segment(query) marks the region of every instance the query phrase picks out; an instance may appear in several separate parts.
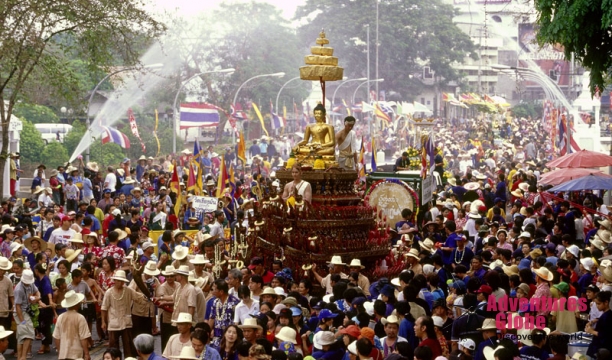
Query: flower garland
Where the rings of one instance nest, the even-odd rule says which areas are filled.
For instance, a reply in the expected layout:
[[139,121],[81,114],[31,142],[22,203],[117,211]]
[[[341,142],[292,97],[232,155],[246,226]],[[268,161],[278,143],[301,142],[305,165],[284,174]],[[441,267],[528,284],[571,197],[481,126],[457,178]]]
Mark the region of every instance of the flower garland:
[[465,253],[465,247],[461,253],[461,257],[458,261],[457,257],[457,253],[459,252],[458,248],[455,249],[455,253],[454,260],[456,264],[458,264],[462,263]]

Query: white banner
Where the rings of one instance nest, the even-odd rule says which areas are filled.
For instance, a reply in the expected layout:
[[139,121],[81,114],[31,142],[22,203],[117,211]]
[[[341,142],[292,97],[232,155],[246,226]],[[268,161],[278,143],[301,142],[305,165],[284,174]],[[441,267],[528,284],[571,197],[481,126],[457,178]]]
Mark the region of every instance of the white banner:
[[196,215],[197,214],[199,218],[201,213],[208,213],[216,211],[218,208],[218,204],[219,200],[214,197],[195,196],[192,198],[193,202],[193,206],[196,211]]

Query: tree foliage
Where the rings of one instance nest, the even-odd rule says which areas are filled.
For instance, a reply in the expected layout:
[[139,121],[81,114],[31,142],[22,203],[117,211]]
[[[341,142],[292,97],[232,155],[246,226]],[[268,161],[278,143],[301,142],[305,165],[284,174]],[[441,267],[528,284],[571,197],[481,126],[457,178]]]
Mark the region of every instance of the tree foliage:
[[54,141],[46,145],[43,150],[41,154],[41,162],[45,164],[48,168],[55,168],[65,163],[68,158],[68,153],[62,144],[58,142]]
[[612,0],[577,0],[573,1],[553,0],[535,0],[535,7],[538,14],[537,23],[539,27],[537,38],[540,45],[549,44],[555,46],[562,45],[566,59],[570,60],[572,56],[585,67],[590,69],[590,82],[591,94],[595,93],[596,86],[601,92],[605,87],[606,79],[609,79],[609,72],[612,65],[612,38],[610,34],[610,28],[612,24]]
[[520,118],[526,118],[531,117],[532,119],[541,118],[543,110],[542,105],[538,103],[528,102],[518,104],[511,109],[514,116]]
[[[422,74],[423,65],[428,64],[440,81],[447,82],[460,79],[460,74],[451,66],[455,62],[462,62],[466,56],[476,57],[475,47],[470,38],[451,22],[454,12],[453,6],[444,4],[439,0],[412,0],[408,1],[383,0],[379,2],[379,77],[386,80],[378,86],[390,93],[397,92],[400,98],[408,100],[420,93],[422,84],[411,75]],[[321,29],[325,29],[335,56],[339,57],[339,64],[345,68],[345,76],[352,78],[359,78],[367,75],[367,29],[366,25],[370,25],[370,78],[375,79],[376,25],[376,2],[359,0],[308,0],[305,5],[298,8],[295,18],[305,23],[298,31],[302,45],[312,46]]]
[[[262,113],[269,113],[269,101],[274,102],[281,87],[285,82],[299,75],[299,67],[303,65],[304,47],[308,44],[301,45],[294,30],[289,27],[289,22],[282,17],[280,10],[269,4],[252,1],[244,3],[221,3],[217,9],[200,20],[197,27],[182,30],[189,33],[190,38],[198,38],[198,43],[187,46],[181,50],[185,59],[185,69],[183,79],[203,71],[199,66],[205,64],[212,69],[232,68],[236,70],[231,76],[223,75],[211,75],[203,76],[202,100],[229,109],[237,90],[246,80],[258,75],[285,72],[284,78],[266,77],[251,81],[240,90],[238,101],[243,105],[255,101],[261,108]],[[311,83],[297,80],[284,88],[279,103],[280,108],[284,102],[291,109],[293,98],[298,104],[309,92]],[[222,132],[224,122],[219,128]]]
[[[8,121],[18,101],[26,95],[28,89],[36,85],[60,92],[66,98],[77,98],[82,96],[81,80],[70,59],[79,58],[85,67],[93,72],[112,66],[137,64],[142,46],[152,38],[159,36],[165,30],[163,25],[151,17],[143,8],[143,0],[56,1],[38,0],[4,0],[0,9],[2,20],[0,24],[0,102],[0,120],[2,124],[2,149],[0,153],[0,160],[6,159],[8,147]],[[0,174],[5,166],[5,161],[0,161]],[[44,151],[50,155],[49,145]]]
[[44,123],[59,123],[60,121],[59,117],[49,107],[35,104],[25,103],[20,103],[15,106],[14,114],[19,117],[27,120],[33,124]]
[[45,146],[45,143],[39,131],[35,127],[33,123],[25,118],[21,118],[23,127],[20,136],[20,147],[21,161],[28,163],[36,163],[40,162],[42,153]]

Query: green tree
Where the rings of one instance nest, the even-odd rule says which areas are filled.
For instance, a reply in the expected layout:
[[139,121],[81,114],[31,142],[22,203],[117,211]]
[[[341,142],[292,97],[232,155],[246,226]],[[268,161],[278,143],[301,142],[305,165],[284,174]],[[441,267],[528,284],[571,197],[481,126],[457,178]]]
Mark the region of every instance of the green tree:
[[23,129],[20,134],[20,148],[21,160],[25,163],[33,164],[41,161],[41,155],[45,147],[45,143],[40,133],[31,122],[24,118],[22,118]]
[[[143,9],[143,3],[139,0],[103,0],[92,2],[69,1],[51,2],[44,0],[5,0],[0,8],[3,20],[0,24],[0,102],[0,122],[2,126],[2,148],[0,152],[0,173],[3,173],[8,149],[8,133],[9,121],[16,104],[32,92],[27,90],[38,87],[58,91],[64,98],[77,98],[83,95],[79,86],[80,79],[71,63],[71,59],[79,59],[93,72],[103,68],[120,65],[131,66],[138,64],[141,50],[151,39],[160,35],[166,28],[152,17]],[[63,146],[58,144],[64,152]]]
[[548,44],[554,46],[562,45],[566,59],[571,60],[573,55],[574,59],[590,70],[590,84],[591,94],[595,93],[596,86],[601,92],[605,87],[605,83],[610,80],[609,72],[612,67],[612,39],[610,35],[610,28],[612,24],[612,2],[608,0],[578,0],[574,1],[552,0],[535,0],[535,7],[538,14],[537,23],[539,27],[537,38],[540,45]]
[[[214,11],[199,22],[199,27],[189,37],[203,39],[184,56],[191,61],[186,63],[183,79],[200,72],[199,64],[205,63],[211,68],[233,68],[237,70],[231,75],[214,75],[203,76],[204,86],[201,99],[229,110],[232,101],[237,90],[246,80],[258,75],[282,72],[286,73],[284,78],[267,77],[255,80],[241,89],[238,100],[242,105],[255,101],[261,108],[262,113],[269,113],[269,101],[274,101],[281,86],[290,79],[299,75],[298,68],[303,65],[304,47],[300,43],[294,30],[290,28],[289,22],[283,18],[279,9],[269,4],[252,1],[245,3],[223,3]],[[293,98],[298,103],[307,95],[312,82],[295,81],[283,90],[279,105],[286,104],[290,110]],[[227,120],[222,114],[218,131],[222,131]],[[181,81],[177,81],[175,86],[176,90]],[[176,94],[174,89],[170,94]]]
[[44,147],[44,149],[41,154],[41,160],[47,167],[51,168],[55,168],[65,163],[69,156],[67,151],[61,143],[54,141]]
[[[425,63],[435,72],[436,81],[442,84],[460,79],[460,74],[451,65],[456,62],[462,62],[467,55],[477,59],[475,47],[470,38],[451,22],[455,11],[451,5],[444,4],[441,0],[415,0],[409,1],[379,0],[379,77],[386,80],[378,86],[389,94],[396,92],[399,100],[411,100],[420,93],[423,85],[412,76],[421,74]],[[367,29],[366,25],[370,25],[370,78],[375,79],[376,29],[376,1],[350,0],[307,0],[305,5],[298,7],[295,18],[305,24],[297,30],[303,46],[313,45],[321,29],[325,29],[335,56],[339,57],[339,65],[345,68],[345,76],[352,78],[359,78],[367,75]]]
[[15,106],[14,114],[19,117],[26,119],[33,124],[44,123],[59,123],[60,121],[59,117],[48,107],[40,105],[34,104],[24,103],[20,103]]

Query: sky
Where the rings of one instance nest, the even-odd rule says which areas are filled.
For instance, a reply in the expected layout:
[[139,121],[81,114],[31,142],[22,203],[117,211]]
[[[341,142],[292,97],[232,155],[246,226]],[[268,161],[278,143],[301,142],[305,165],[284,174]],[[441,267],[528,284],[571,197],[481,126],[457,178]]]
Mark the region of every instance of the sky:
[[[182,16],[189,17],[195,16],[203,12],[214,8],[223,2],[243,2],[247,0],[150,0],[157,10],[178,11],[178,14]],[[304,4],[307,0],[258,0],[258,1],[271,4],[279,8],[283,12],[283,16],[289,20],[292,18],[297,7]]]

